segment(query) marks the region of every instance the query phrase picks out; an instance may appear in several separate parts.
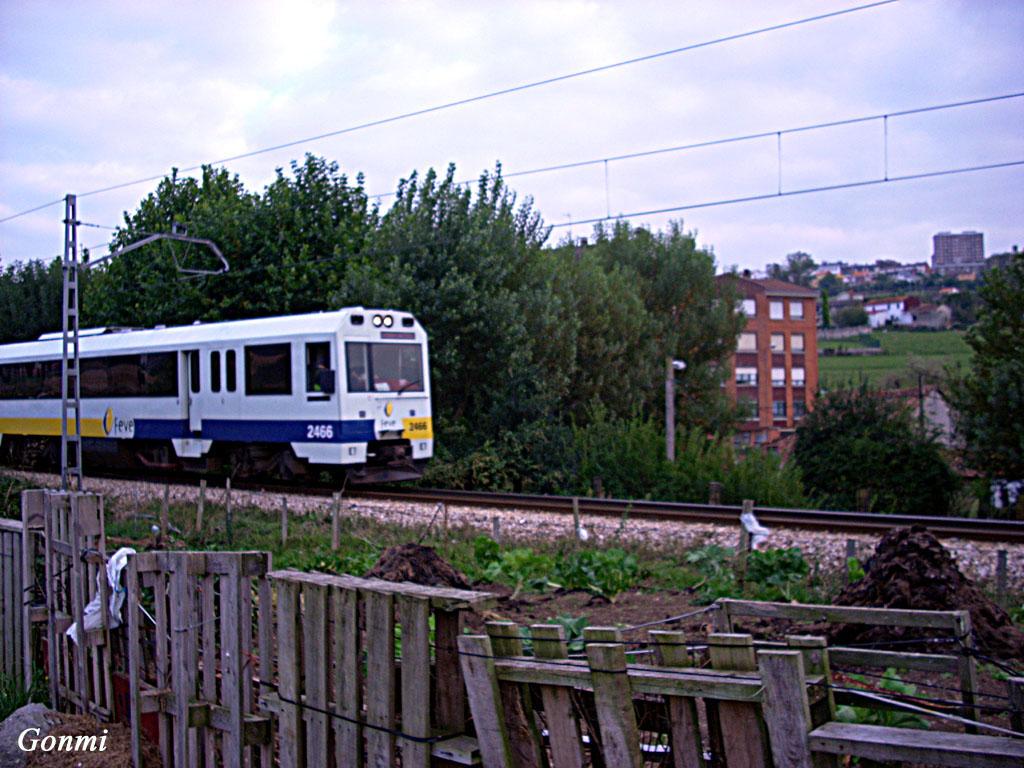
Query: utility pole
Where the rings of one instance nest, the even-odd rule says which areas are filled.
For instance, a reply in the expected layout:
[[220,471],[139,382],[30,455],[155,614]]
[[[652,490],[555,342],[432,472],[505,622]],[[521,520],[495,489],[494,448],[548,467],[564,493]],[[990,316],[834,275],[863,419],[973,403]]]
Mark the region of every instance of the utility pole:
[[78,223],[76,195],[68,194],[65,199],[66,206],[65,223],[65,245],[62,266],[63,279],[62,368],[61,479],[62,491],[82,491],[81,396],[80,381],[79,314],[80,299],[77,230]]
[[171,233],[156,233],[84,265],[79,264],[77,230],[78,224],[76,195],[68,194],[65,198],[65,245],[62,263],[63,281],[62,322],[62,374],[61,395],[62,399],[61,438],[61,491],[83,491],[79,325],[80,293],[79,277],[81,269],[94,267],[118,256],[157,241],[165,239],[201,245],[212,251],[221,263],[221,268],[214,270],[185,268],[175,259],[176,270],[181,273],[195,275],[214,275],[229,272],[229,264],[215,243],[207,239],[190,237],[177,231],[176,225]]
[[675,371],[685,370],[686,362],[679,360],[674,360],[670,355],[666,360],[665,397],[665,423],[666,445],[666,457],[669,462],[675,462]]

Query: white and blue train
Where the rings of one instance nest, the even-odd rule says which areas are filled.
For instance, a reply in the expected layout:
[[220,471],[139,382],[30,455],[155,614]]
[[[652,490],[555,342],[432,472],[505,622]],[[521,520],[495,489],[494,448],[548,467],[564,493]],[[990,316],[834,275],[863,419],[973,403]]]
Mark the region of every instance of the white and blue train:
[[[434,451],[427,336],[415,317],[405,312],[357,307],[322,313],[152,329],[93,329],[80,332],[81,433],[86,461],[155,468],[229,472],[237,476],[314,477],[324,472],[347,475],[349,482],[382,482],[417,478]],[[61,333],[43,335],[38,341],[0,346],[0,459],[24,466],[53,465],[59,460],[61,427]]]

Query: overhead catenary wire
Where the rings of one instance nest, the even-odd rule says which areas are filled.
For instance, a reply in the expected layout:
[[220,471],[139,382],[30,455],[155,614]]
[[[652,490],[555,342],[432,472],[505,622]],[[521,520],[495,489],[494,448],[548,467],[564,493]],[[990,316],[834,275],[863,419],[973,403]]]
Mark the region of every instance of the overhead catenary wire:
[[[914,115],[1016,99],[1024,97],[1024,90],[992,96],[929,105],[900,110],[808,124],[782,129],[766,130],[688,143],[562,163],[503,173],[502,178],[507,179],[574,169],[615,162],[694,150],[773,137],[781,138],[782,136],[882,120],[887,134],[889,118]],[[398,195],[397,191],[367,195],[371,199],[377,200]],[[885,145],[886,155],[884,163],[886,179],[888,176],[888,144],[886,140]],[[474,184],[477,179],[465,179],[456,183],[462,185]]]
[[[670,49],[529,82],[361,123],[282,143],[181,168],[181,172],[186,173],[201,169],[204,165],[214,165],[266,154],[301,145],[356,132],[528,90],[704,48],[791,28],[896,3],[899,0],[880,0],[873,2],[698,42]],[[79,199],[165,178],[166,174],[160,173],[78,193]],[[0,224],[63,202],[63,198],[0,218]]]
[[722,199],[617,214],[613,216],[602,216],[550,224],[550,228],[559,228],[621,220],[625,219],[716,207],[803,195],[866,187],[905,181],[909,181],[968,173],[1016,167],[1024,165],[1024,159],[1003,162],[960,167],[920,173],[804,188]]

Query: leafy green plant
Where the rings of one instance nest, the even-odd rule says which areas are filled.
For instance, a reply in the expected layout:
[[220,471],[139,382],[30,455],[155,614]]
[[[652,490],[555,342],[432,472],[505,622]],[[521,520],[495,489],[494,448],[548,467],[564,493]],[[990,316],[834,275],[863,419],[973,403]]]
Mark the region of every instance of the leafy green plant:
[[4,720],[13,712],[31,702],[46,702],[48,698],[48,692],[43,671],[37,668],[33,670],[33,677],[31,685],[26,689],[19,679],[0,673],[0,723]]
[[618,594],[637,585],[643,575],[636,556],[618,548],[605,550],[585,550],[572,552],[559,559],[554,576],[559,585],[568,589],[582,589],[605,598],[613,602]]
[[747,581],[754,589],[760,599],[789,601],[803,597],[803,593],[810,567],[798,547],[761,550],[756,550],[749,553],[747,561]]
[[[841,722],[909,728],[926,729],[930,727],[928,721],[922,717],[913,713],[899,710],[881,709],[843,705],[836,708],[836,719]],[[886,668],[883,678],[878,679],[878,684],[874,687],[883,691],[905,696],[916,696],[916,686],[901,679],[894,668]],[[857,681],[867,687],[867,680],[861,675],[849,675],[850,679]]]
[[480,580],[499,583],[508,583],[514,587],[512,598],[516,598],[524,588],[542,589],[548,585],[548,580],[555,567],[554,560],[551,556],[537,553],[526,547],[503,549],[498,543],[486,536],[478,536],[473,543],[475,566],[473,576]]
[[687,564],[696,568],[703,578],[694,588],[698,597],[698,602],[709,603],[721,598],[739,596],[739,591],[732,565],[734,549],[712,544],[689,550],[684,559]]
[[847,574],[848,582],[852,583],[861,579],[866,575],[862,563],[855,557],[847,557]]

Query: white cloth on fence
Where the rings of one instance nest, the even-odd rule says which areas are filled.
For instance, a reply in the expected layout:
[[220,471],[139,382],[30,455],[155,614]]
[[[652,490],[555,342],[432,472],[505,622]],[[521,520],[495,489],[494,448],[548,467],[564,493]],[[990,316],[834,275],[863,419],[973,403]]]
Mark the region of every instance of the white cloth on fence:
[[759,543],[767,538],[770,533],[770,529],[760,524],[752,511],[741,513],[740,520],[742,524],[751,537],[751,547],[756,548]]
[[[109,616],[108,627],[112,629],[121,625],[121,609],[126,597],[126,588],[120,584],[121,573],[128,563],[128,556],[136,553],[133,548],[123,547],[115,552],[107,562],[105,571],[110,591],[108,606]],[[97,571],[97,589],[93,598],[83,610],[83,621],[85,632],[102,627],[100,579],[104,576],[103,571]],[[77,623],[73,623],[65,633],[77,644],[79,641]]]

